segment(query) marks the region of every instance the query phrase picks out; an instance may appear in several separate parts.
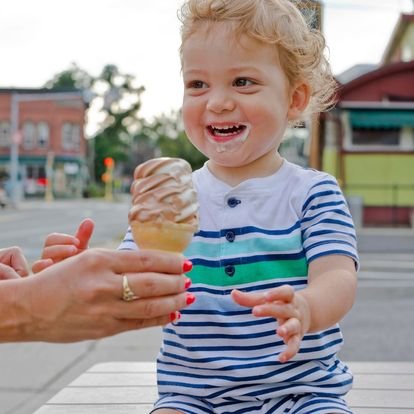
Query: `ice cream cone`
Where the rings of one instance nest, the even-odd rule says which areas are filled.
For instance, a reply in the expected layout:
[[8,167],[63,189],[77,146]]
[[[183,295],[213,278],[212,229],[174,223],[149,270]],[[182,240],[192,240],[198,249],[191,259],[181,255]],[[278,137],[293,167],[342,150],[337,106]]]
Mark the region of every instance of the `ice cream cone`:
[[140,249],[160,250],[165,251],[181,253],[184,251],[191,241],[193,234],[197,230],[194,226],[189,224],[165,223],[157,223],[155,222],[143,223],[136,221],[132,221],[130,224],[133,237],[135,242]]

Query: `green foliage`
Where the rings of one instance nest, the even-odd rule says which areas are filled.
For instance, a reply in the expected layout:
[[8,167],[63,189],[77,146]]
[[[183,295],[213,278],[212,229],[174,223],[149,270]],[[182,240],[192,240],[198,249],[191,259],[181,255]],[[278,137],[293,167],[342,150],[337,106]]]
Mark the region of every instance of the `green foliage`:
[[[98,76],[93,77],[74,63],[68,69],[56,74],[45,86],[49,88],[76,88],[84,91],[84,95],[91,97],[87,117],[91,119],[101,118],[97,131],[90,137],[89,149],[90,165],[93,165],[92,177],[100,184],[102,175],[105,171],[104,161],[105,157],[112,157],[115,161],[115,180],[119,177],[132,177],[136,165],[156,156],[180,157],[187,160],[194,169],[200,168],[207,159],[189,142],[185,134],[181,120],[181,114],[176,112],[158,117],[151,122],[147,122],[139,117],[139,110],[141,106],[141,95],[144,91],[144,86],[137,86],[134,76],[127,74],[121,73],[115,65],[106,65]],[[101,191],[99,186],[90,188],[91,194],[97,194]]]
[[151,125],[147,125],[143,128],[143,132],[148,136],[152,136],[156,139],[156,143],[161,156],[175,157],[182,158],[188,161],[194,170],[200,168],[205,162],[208,159],[196,149],[187,138],[181,120],[181,113],[174,112],[169,116],[164,115],[155,119]]
[[93,145],[88,147],[95,149],[90,155],[93,159],[94,170],[92,174],[96,181],[100,182],[105,169],[103,161],[107,157],[112,157],[117,165],[128,160],[129,156],[129,149],[134,131],[138,130],[141,124],[138,114],[141,104],[141,95],[144,90],[144,86],[137,86],[134,76],[121,73],[115,65],[106,65],[98,77],[93,77],[73,63],[70,68],[54,76],[45,86],[51,88],[74,87],[84,90],[88,96],[92,97],[88,111],[88,119],[97,118],[102,119],[97,130],[90,139],[93,139]]

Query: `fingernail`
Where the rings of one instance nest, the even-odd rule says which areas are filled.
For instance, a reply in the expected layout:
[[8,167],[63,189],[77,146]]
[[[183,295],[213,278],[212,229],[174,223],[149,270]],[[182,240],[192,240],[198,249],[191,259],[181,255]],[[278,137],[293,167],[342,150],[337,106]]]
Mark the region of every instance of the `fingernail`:
[[189,305],[195,302],[196,298],[193,294],[191,294],[187,293],[186,298],[186,304]]
[[191,270],[193,266],[192,262],[188,260],[186,260],[183,264],[183,272],[185,273],[191,271]]
[[171,313],[170,314],[170,322],[173,322],[180,319],[181,315],[180,312],[176,311]]
[[191,286],[192,282],[190,278],[186,278],[185,283],[185,288],[186,290]]

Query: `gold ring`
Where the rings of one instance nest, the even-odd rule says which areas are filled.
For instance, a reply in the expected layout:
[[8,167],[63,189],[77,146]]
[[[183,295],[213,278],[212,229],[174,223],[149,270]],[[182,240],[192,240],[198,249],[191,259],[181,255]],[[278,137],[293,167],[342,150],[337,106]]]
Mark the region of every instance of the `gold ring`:
[[123,292],[122,299],[127,302],[129,302],[138,299],[138,296],[134,294],[134,293],[129,286],[127,277],[126,275],[122,275]]

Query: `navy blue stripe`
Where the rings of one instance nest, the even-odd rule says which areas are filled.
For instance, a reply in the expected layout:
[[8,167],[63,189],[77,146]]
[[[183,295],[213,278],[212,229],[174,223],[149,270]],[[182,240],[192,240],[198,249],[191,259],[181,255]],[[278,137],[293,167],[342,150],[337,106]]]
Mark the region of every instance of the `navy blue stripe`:
[[341,250],[338,249],[334,250],[330,250],[318,253],[319,254],[312,255],[308,257],[308,261],[310,262],[318,258],[330,255],[339,254],[337,255],[342,255],[350,257],[357,263],[359,263],[359,260],[357,256],[346,250]]
[[[312,384],[304,382],[303,383],[289,384],[284,384],[282,385],[250,392],[243,392],[243,396],[258,397],[267,394],[271,394],[279,391],[288,389],[290,394],[296,394],[295,390],[305,386],[306,387],[312,388]],[[352,379],[340,382],[332,384],[327,384],[323,385],[323,388],[327,389],[331,388],[332,389],[347,385],[352,384]],[[249,387],[243,386],[230,387],[226,389],[226,393],[231,392],[233,393]],[[219,397],[224,392],[221,390],[209,395],[205,398],[214,398]],[[329,393],[318,390],[318,395],[325,396],[336,396],[338,393]]]
[[356,238],[355,234],[350,233],[342,231],[336,230],[331,230],[327,229],[329,230],[319,230],[311,232],[308,237],[310,237],[308,238],[321,235],[332,234],[342,234],[351,237],[356,240]]
[[[158,373],[173,377],[183,377],[199,379],[211,379],[212,377],[223,380],[227,381],[238,382],[248,382],[264,380],[272,377],[276,377],[281,372],[277,370],[269,371],[262,375],[255,375],[243,377],[237,376],[224,375],[220,375],[213,373],[210,375],[189,373],[185,372],[175,372],[163,370],[158,367]],[[295,374],[295,375],[284,380],[284,382],[292,382],[303,378],[320,370],[320,367],[313,367],[303,372]]]
[[339,200],[341,201],[337,201],[327,202],[321,203],[310,207],[308,210],[314,210],[326,207],[332,207],[342,205],[346,205],[345,201],[343,200]]
[[331,179],[327,179],[327,180],[320,181],[312,186],[309,191],[314,188],[319,187],[317,186],[327,185],[325,184],[333,185],[336,189],[338,186],[337,182]]
[[[275,359],[271,361],[249,363],[247,364],[240,364],[222,367],[220,368],[208,368],[203,366],[202,369],[205,371],[214,371],[212,372],[221,371],[233,371],[237,370],[259,368],[268,367],[272,367],[277,368],[277,372],[280,374],[297,368],[309,362],[303,361],[283,363],[280,362],[276,359]],[[182,366],[178,364],[170,362],[162,361],[158,361],[159,365],[170,365],[175,366],[177,365]],[[188,366],[184,366],[186,368],[194,369]],[[195,369],[200,369],[200,367],[196,367]]]
[[326,241],[321,241],[314,243],[306,248],[305,251],[308,252],[312,249],[318,247],[331,244],[342,244],[350,246],[353,249],[355,249],[355,246],[353,244],[346,241],[340,240],[324,240]]
[[284,235],[292,233],[296,229],[300,228],[300,223],[297,221],[294,225],[286,229],[277,230],[273,230],[265,229],[253,226],[249,226],[234,228],[223,229],[219,231],[207,231],[201,230],[194,235],[195,237],[210,238],[216,238],[225,237],[227,232],[230,230],[234,232],[237,235],[243,235],[253,233],[257,233],[269,235]]
[[314,200],[318,198],[335,195],[342,195],[342,192],[340,191],[326,190],[328,191],[324,191],[312,194],[305,202],[302,207],[302,212],[306,210],[307,206]]
[[[274,324],[276,319],[270,318],[266,318],[264,319],[258,319],[242,322],[213,322],[209,321],[197,322],[188,322],[180,321],[176,323],[177,326],[184,327],[242,327],[262,325],[271,323]],[[179,311],[184,314],[185,309]]]
[[215,352],[236,351],[234,352],[243,351],[255,351],[263,349],[275,348],[277,346],[282,346],[284,341],[280,341],[258,345],[258,344],[247,346],[231,346],[227,345],[217,346],[185,346],[180,343],[175,342],[164,339],[164,344],[176,348],[185,350],[189,352]]
[[[162,355],[168,358],[184,362],[188,364],[194,364],[198,366],[200,364],[207,364],[212,362],[237,361],[237,362],[244,361],[257,361],[264,360],[270,357],[276,361],[277,361],[277,356],[275,353],[267,354],[261,356],[245,357],[239,357],[221,356],[217,357],[197,358],[191,358],[168,352],[162,351]],[[325,356],[318,358],[318,361],[328,361],[332,359],[336,354],[332,353]],[[166,363],[163,361],[156,361],[162,363]],[[175,365],[174,363],[171,365]]]
[[330,219],[324,219],[315,224],[316,225],[318,225],[324,223],[335,224],[340,225],[354,229],[354,227],[352,223],[344,222],[340,220]]
[[[275,329],[268,331],[264,331],[256,333],[250,334],[215,334],[211,333],[201,334],[180,334],[179,337],[183,339],[237,339],[235,340],[242,339],[250,339],[261,338],[271,336],[275,337]],[[175,335],[177,335],[175,331],[171,329],[165,328],[164,332]]]
[[[300,287],[302,286],[306,286],[307,282],[306,278],[301,278],[301,280],[288,280],[290,281],[284,280],[270,283],[266,284],[254,285],[255,286],[244,287],[240,289],[244,292],[250,292],[268,289],[281,286],[287,284],[287,283],[292,286],[296,286]],[[222,296],[229,295],[234,288],[221,290],[217,289],[209,288],[202,286],[194,285],[189,289],[193,292],[203,292]],[[181,313],[185,310],[183,309]]]
[[329,214],[333,213],[344,216],[350,218],[352,218],[350,214],[349,214],[343,210],[336,209],[332,209],[330,210],[325,210],[321,211],[316,214],[312,216],[303,218],[301,221],[301,223],[303,223],[311,221],[317,218],[318,217],[325,215],[329,215]]

